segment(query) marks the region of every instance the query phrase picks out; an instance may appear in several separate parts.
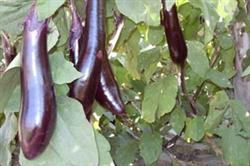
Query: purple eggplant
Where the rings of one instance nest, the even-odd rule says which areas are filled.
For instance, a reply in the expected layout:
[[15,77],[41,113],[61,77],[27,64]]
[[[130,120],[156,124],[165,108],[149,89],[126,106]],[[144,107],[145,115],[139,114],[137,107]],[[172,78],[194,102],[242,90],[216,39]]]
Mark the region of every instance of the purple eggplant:
[[97,101],[105,108],[113,113],[117,115],[124,115],[125,113],[125,107],[121,97],[119,87],[116,81],[110,65],[108,59],[105,45],[106,41],[105,28],[105,14],[101,14],[99,19],[100,23],[100,27],[104,28],[102,29],[100,38],[102,42],[101,41],[101,46],[100,46],[104,53],[103,56],[101,74],[100,81],[98,85],[96,96],[95,96]]
[[42,21],[38,21],[37,11],[35,5],[33,5],[29,11],[24,23],[23,42],[21,57],[21,103],[19,125],[19,136],[21,147],[25,157],[28,159],[33,159],[45,150],[51,138],[55,127],[56,113],[56,101],[54,91],[47,50],[47,41],[48,25],[47,20]]
[[169,49],[170,53],[170,56],[173,62],[179,65],[183,66],[187,57],[187,48],[185,40],[182,33],[178,18],[177,9],[175,3],[170,10],[169,12],[163,5],[163,9],[161,13],[161,23],[165,30],[165,33]]
[[81,102],[88,120],[89,119],[92,111],[92,107],[94,100],[97,88],[100,78],[100,72],[101,70],[103,53],[101,49],[100,50],[101,39],[99,38],[103,32],[100,26],[99,16],[103,14],[104,7],[102,4],[102,0],[88,0],[86,10],[86,24],[84,34],[85,38],[85,42],[82,46],[83,51],[80,55],[77,64],[75,65],[76,69],[82,73],[84,76],[76,80],[70,85],[70,89],[69,96],[74,98]]
[[8,66],[15,57],[16,55],[16,50],[15,46],[11,44],[8,34],[6,32],[2,31],[1,35],[2,43],[3,54],[5,61],[5,66]]
[[[110,65],[108,60],[106,51],[105,46],[105,17],[103,9],[99,15],[99,26],[100,28],[99,39],[101,42],[99,46],[100,48],[103,52],[103,56],[101,72],[100,80],[98,84],[97,91],[95,97],[96,99],[101,105],[115,114],[119,115],[124,113],[125,108],[123,102],[121,98],[120,91],[115,79]],[[70,50],[72,50],[70,53],[70,60],[75,64],[76,64],[79,57],[80,51],[79,47],[82,46],[78,41],[82,42],[79,39],[82,34],[82,25],[80,24],[80,20],[75,9],[74,5],[71,0],[72,21],[70,35]],[[76,37],[74,36],[78,36],[78,38]]]
[[101,75],[100,81],[98,85],[96,96],[95,96],[97,101],[105,108],[113,113],[117,115],[124,115],[125,113],[125,107],[121,97],[120,91],[116,81],[113,74],[110,64],[109,64],[106,52],[105,53],[103,57],[103,62],[102,66]]

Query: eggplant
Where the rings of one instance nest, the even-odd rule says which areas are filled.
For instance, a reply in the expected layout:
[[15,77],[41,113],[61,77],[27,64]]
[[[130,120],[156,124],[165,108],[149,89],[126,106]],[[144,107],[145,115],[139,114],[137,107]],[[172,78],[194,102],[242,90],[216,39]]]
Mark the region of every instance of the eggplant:
[[[117,115],[125,114],[124,113],[125,107],[121,98],[119,87],[115,79],[110,65],[107,56],[105,45],[105,15],[103,9],[99,15],[99,26],[100,30],[99,39],[101,42],[99,46],[103,53],[102,66],[100,76],[100,80],[98,84],[97,91],[95,97],[96,99],[103,107]],[[83,32],[82,30],[83,28],[81,24],[79,16],[78,16],[73,3],[71,0],[72,23],[71,25],[70,36],[70,44],[69,44],[71,52],[70,53],[70,59],[75,65],[80,57],[78,56],[82,50],[78,48],[81,46],[81,42],[86,41],[79,38],[83,36],[82,34]],[[103,6],[103,3],[99,5]]]
[[179,65],[180,69],[180,73],[181,87],[182,91],[190,105],[192,112],[187,112],[187,116],[191,116],[191,117],[197,113],[196,109],[196,105],[192,98],[189,96],[186,88],[185,79],[185,63],[187,56],[187,48],[185,40],[183,36],[181,28],[178,17],[177,8],[175,2],[169,11],[166,8],[165,0],[162,0],[163,9],[162,9],[160,14],[161,18],[161,24],[164,28],[165,30],[165,34],[167,41],[171,59],[175,64]]
[[101,36],[100,36],[102,43],[101,41],[101,46],[100,46],[104,53],[103,56],[101,74],[100,79],[97,90],[96,96],[96,100],[105,108],[113,113],[117,115],[124,115],[125,113],[125,107],[121,97],[119,87],[116,81],[110,65],[108,59],[105,45],[106,41],[105,28],[105,14],[101,14],[99,19],[100,23],[100,27],[104,29],[101,30]]
[[32,159],[36,157],[44,151],[48,144],[52,136],[55,127],[56,113],[56,102],[54,90],[50,68],[47,50],[47,44],[48,20],[38,21],[37,11],[35,5],[32,5],[24,22],[23,43],[21,57],[21,103],[19,123],[19,138],[21,146],[24,156],[28,159]]
[[161,13],[161,23],[165,30],[165,34],[167,41],[170,53],[170,56],[173,62],[179,65],[183,66],[187,57],[187,48],[185,40],[183,36],[181,28],[179,22],[176,5],[174,4],[170,10],[165,9],[165,7],[163,4],[163,9]]
[[5,58],[5,66],[7,67],[15,57],[16,55],[16,50],[15,46],[11,44],[8,34],[6,32],[2,31],[1,34],[2,45],[4,60]]
[[117,115],[124,115],[125,113],[125,107],[121,97],[120,91],[111,68],[110,64],[109,64],[106,52],[105,53],[103,57],[103,61],[100,80],[98,86],[96,96],[96,100],[105,108],[113,113]]
[[101,41],[100,36],[103,32],[102,31],[102,27],[100,27],[100,20],[99,22],[100,17],[103,13],[104,7],[102,4],[102,0],[88,0],[86,10],[86,24],[84,34],[85,38],[85,42],[82,46],[83,51],[80,55],[77,64],[75,65],[76,69],[84,75],[82,77],[74,81],[70,86],[69,96],[74,98],[78,100],[82,105],[85,112],[87,118],[89,119],[92,111],[92,106],[94,101],[97,88],[100,78],[100,73],[102,65],[103,52],[100,48]]

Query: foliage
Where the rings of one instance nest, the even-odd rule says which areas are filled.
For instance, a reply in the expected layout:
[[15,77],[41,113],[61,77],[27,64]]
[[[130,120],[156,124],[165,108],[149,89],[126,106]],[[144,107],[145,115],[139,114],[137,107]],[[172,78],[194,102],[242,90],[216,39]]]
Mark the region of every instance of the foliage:
[[98,164],[98,151],[97,146],[95,142],[95,137],[94,132],[91,125],[87,121],[82,110],[82,107],[80,103],[72,99],[65,96],[57,97],[57,120],[56,125],[61,127],[57,127],[50,142],[45,152],[41,155],[33,161],[26,160],[21,152],[20,157],[20,161],[21,165],[33,166],[34,165],[46,165],[50,166],[59,165],[78,165],[78,163],[85,163],[90,166]]
[[[220,157],[228,164],[235,166],[247,166],[250,162],[250,125],[249,112],[239,100],[234,100],[233,91],[233,79],[236,73],[234,63],[236,44],[231,31],[234,24],[238,21],[245,21],[246,31],[250,29],[249,18],[243,0],[176,0],[179,16],[188,48],[188,56],[185,68],[186,74],[186,87],[188,95],[194,99],[198,113],[195,117],[188,114],[191,110],[187,97],[182,92],[180,85],[179,68],[172,63],[169,54],[163,29],[160,25],[160,19],[161,1],[143,0],[106,0],[106,7],[107,41],[111,39],[111,35],[114,30],[113,18],[113,10],[124,15],[124,26],[114,49],[109,56],[116,79],[121,88],[122,95],[130,122],[126,123],[121,121],[113,115],[97,105],[94,106],[94,115],[90,123],[86,120],[80,103],[73,99],[67,97],[68,89],[67,84],[80,77],[81,75],[68,60],[68,36],[70,21],[70,14],[66,0],[37,0],[39,19],[50,18],[48,42],[48,48],[53,79],[56,91],[57,109],[57,119],[55,131],[48,147],[42,155],[31,161],[25,159],[20,152],[20,162],[22,166],[44,165],[49,166],[77,165],[81,164],[95,166],[108,166],[112,165],[125,166],[142,159],[146,165],[154,165],[165,147],[165,135],[169,132],[180,136],[189,142],[202,142],[204,137],[216,138],[217,142],[223,153]],[[20,54],[18,54],[8,67],[0,76],[0,166],[11,166],[11,155],[16,146],[17,125],[20,100]],[[8,32],[19,53],[22,43],[22,23],[32,0],[0,0],[0,29]],[[249,59],[241,76],[248,79],[250,72]],[[84,13],[81,0],[75,0],[80,13]],[[175,0],[166,0],[169,9]]]

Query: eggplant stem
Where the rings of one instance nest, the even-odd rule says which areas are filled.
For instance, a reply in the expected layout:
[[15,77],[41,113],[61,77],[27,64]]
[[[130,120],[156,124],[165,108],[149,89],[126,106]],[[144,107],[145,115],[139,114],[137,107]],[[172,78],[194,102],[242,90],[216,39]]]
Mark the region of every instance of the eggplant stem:
[[162,6],[163,4],[163,9],[165,10],[166,9],[166,5],[165,0],[161,0]]
[[129,117],[125,114],[122,116],[117,117],[122,123],[124,125],[129,129],[129,132],[128,133],[133,136],[136,140],[139,140],[140,136],[140,134],[134,122],[132,121],[130,121]]
[[114,32],[113,32],[111,37],[108,43],[107,54],[109,55],[113,50],[114,49],[119,38],[121,33],[124,26],[124,24],[123,15],[119,13],[119,14],[114,13],[115,27],[115,28]]
[[190,96],[189,95],[186,88],[185,77],[185,64],[181,64],[183,65],[180,65],[180,74],[181,86],[182,92],[186,98],[189,103],[192,110],[192,114],[191,112],[186,112],[187,114],[187,116],[192,117],[197,114],[196,104],[192,97]]

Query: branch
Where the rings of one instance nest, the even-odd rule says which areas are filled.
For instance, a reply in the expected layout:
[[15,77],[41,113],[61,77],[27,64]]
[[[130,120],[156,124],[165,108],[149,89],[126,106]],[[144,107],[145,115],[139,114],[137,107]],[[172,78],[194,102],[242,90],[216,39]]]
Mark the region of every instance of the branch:
[[209,144],[213,151],[215,152],[216,156],[222,156],[223,154],[222,150],[220,149],[213,139],[211,139],[207,136],[205,136],[204,141]]
[[[214,54],[213,54],[211,59],[210,68],[213,68],[216,64],[216,63],[219,58],[220,54],[219,55],[221,48],[219,46],[215,48],[215,50]],[[194,95],[193,96],[193,100],[196,101],[199,96],[200,95],[204,85],[205,85],[205,84],[207,80],[204,80],[198,87]]]
[[193,96],[193,100],[196,101],[200,94],[202,90],[204,85],[205,85],[206,81],[205,79],[198,87],[194,95]]
[[137,127],[133,121],[130,121],[129,117],[128,116],[124,114],[123,116],[118,116],[117,118],[123,125],[127,127],[127,130],[126,130],[134,139],[139,140],[140,140],[140,132],[137,128]]
[[163,10],[166,9],[166,5],[165,0],[161,0],[162,6],[163,6]]
[[20,166],[19,160],[20,150],[20,142],[18,138],[18,135],[16,135],[15,140],[15,147],[13,153],[12,151],[11,161],[11,165],[16,166]]
[[114,33],[113,31],[112,35],[108,43],[107,54],[109,55],[113,50],[114,49],[119,38],[121,33],[124,26],[124,24],[123,15],[121,14],[114,13],[115,31],[114,29]]
[[184,95],[188,101],[192,110],[192,114],[191,112],[187,112],[187,116],[189,117],[192,117],[197,114],[195,101],[194,101],[192,97],[190,96],[189,95],[186,88],[185,79],[185,66],[184,64],[180,66],[180,71],[181,87],[182,91]]
[[211,62],[210,67],[213,68],[216,64],[216,63],[219,58],[221,49],[219,45],[218,47],[215,48],[215,51],[211,59]]

